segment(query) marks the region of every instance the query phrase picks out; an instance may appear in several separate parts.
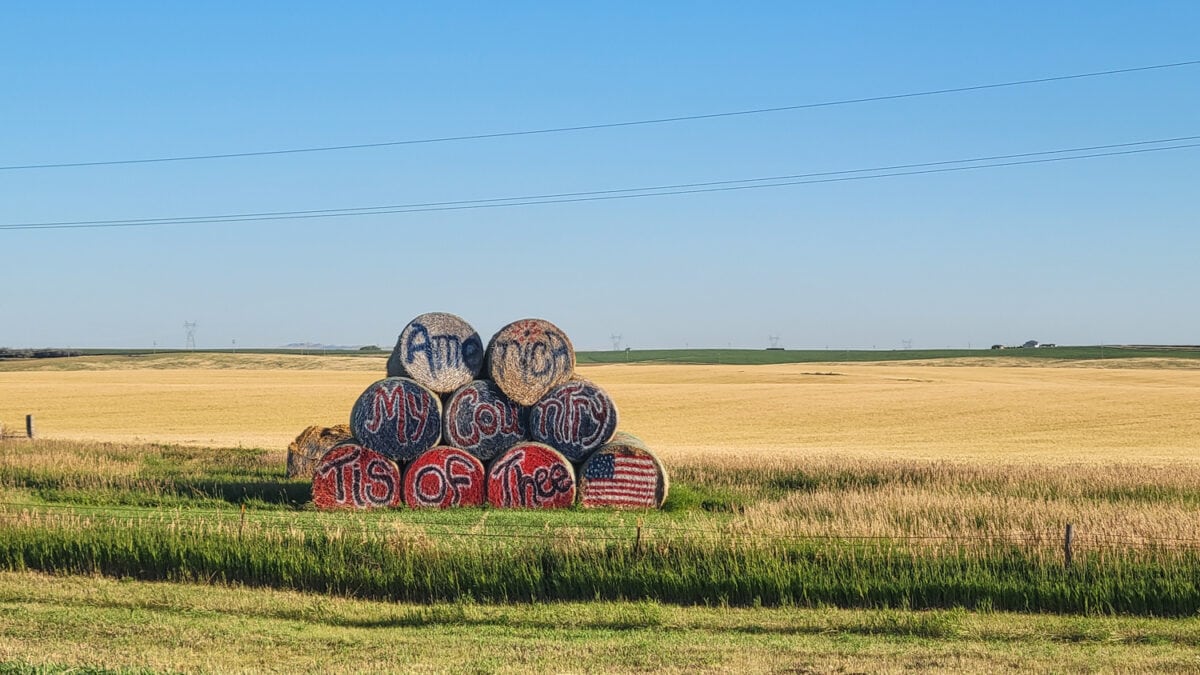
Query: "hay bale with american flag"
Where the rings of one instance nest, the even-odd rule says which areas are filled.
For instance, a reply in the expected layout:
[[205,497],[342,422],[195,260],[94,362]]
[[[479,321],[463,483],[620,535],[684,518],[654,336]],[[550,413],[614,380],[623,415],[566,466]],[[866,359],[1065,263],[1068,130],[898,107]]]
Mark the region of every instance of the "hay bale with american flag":
[[666,469],[652,451],[639,439],[627,433],[618,432],[611,441],[592,454],[584,464],[578,480],[580,506],[590,508],[600,507],[634,509],[660,508],[668,497],[669,479]]

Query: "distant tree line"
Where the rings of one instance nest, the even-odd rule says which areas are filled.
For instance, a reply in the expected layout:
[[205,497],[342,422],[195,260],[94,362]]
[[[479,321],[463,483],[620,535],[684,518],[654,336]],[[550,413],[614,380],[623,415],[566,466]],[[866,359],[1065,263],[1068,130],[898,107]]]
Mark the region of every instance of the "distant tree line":
[[18,349],[4,348],[0,347],[0,359],[22,359],[57,358],[77,356],[83,355],[81,351],[74,350],[42,348],[40,349]]

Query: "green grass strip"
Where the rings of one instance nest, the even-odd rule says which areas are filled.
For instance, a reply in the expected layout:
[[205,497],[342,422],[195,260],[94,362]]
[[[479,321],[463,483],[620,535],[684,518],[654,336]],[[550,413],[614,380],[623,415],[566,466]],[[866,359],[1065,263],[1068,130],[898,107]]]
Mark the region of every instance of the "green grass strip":
[[131,527],[102,522],[74,528],[8,527],[0,538],[0,568],[158,580],[220,582],[320,592],[367,598],[427,602],[467,599],[490,602],[585,600],[651,600],[676,604],[933,608],[959,607],[1038,612],[1188,616],[1200,612],[1200,552],[1155,550],[1079,555],[1070,570],[1051,554],[1015,546],[920,548],[889,542],[804,541],[767,543],[681,540],[655,543],[636,553],[628,543],[546,542],[486,543],[467,540],[329,533],[271,532],[241,539],[233,532],[163,525]]

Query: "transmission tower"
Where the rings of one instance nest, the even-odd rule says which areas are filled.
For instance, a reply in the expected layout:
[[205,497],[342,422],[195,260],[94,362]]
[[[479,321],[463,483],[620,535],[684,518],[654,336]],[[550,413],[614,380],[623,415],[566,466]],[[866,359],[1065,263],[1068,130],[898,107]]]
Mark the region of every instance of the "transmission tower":
[[905,339],[901,340],[904,350],[911,350],[913,341],[910,337],[909,339]]
[[775,350],[779,349],[780,336],[773,336],[768,337],[770,345],[770,349]]
[[186,339],[185,347],[189,350],[195,350],[196,346],[195,339],[195,334],[197,326],[197,322],[189,322],[185,321],[183,325],[185,331]]
[[622,339],[622,335],[618,334],[611,334],[610,338],[612,342],[612,347],[613,351],[619,351]]

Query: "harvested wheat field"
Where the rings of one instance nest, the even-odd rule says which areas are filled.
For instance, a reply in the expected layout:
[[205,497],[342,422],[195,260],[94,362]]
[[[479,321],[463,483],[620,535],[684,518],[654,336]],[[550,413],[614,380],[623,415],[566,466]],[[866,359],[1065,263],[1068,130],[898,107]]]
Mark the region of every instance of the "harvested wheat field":
[[[580,365],[579,373],[608,390],[622,412],[622,427],[641,436],[669,461],[716,457],[732,463],[790,463],[824,457],[1008,461],[1166,463],[1196,460],[1200,446],[1200,369],[1187,362],[1107,361],[1102,366],[1007,359],[996,363],[941,361],[875,364],[695,365]],[[283,449],[305,426],[343,423],[354,400],[369,383],[383,377],[383,359],[286,355],[170,355],[151,357],[90,357],[6,365],[0,372],[0,420],[15,427],[27,412],[36,414],[38,433],[46,438],[160,442]]]

